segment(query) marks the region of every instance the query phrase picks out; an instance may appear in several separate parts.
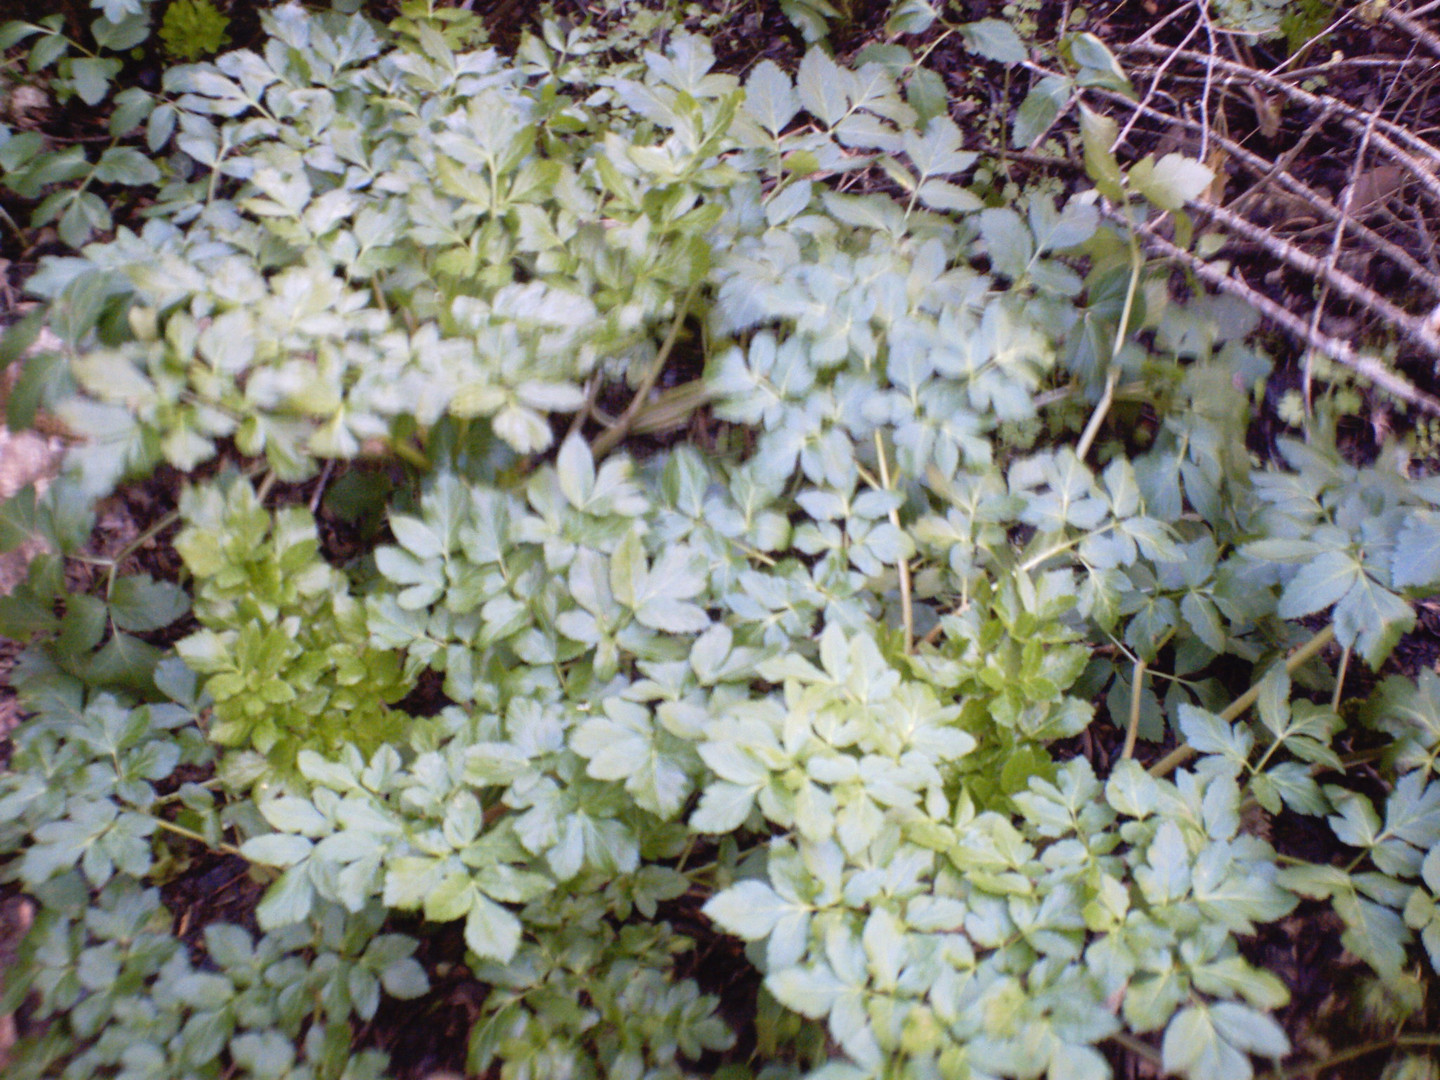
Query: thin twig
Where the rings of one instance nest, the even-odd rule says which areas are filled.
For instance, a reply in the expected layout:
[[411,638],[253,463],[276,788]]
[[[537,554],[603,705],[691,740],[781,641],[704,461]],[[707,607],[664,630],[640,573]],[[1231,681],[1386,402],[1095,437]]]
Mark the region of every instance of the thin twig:
[[309,502],[309,510],[312,515],[317,514],[327,485],[334,471],[335,465],[335,459],[327,459],[323,468],[319,481]]
[[1392,1037],[1350,1047],[1335,1053],[1324,1059],[1300,1063],[1294,1066],[1262,1074],[1260,1080],[1299,1080],[1303,1077],[1316,1076],[1338,1065],[1370,1054],[1408,1046],[1440,1046],[1440,1036],[1422,1035],[1398,1035]]
[[[1160,236],[1142,227],[1140,233],[1143,243],[1157,253],[1179,260],[1194,274],[1219,289],[1246,301],[1263,316],[1309,347],[1317,349],[1365,378],[1382,390],[1433,415],[1440,416],[1440,400],[1417,389],[1374,357],[1358,354],[1348,343],[1324,334],[1312,334],[1305,321],[1253,288]],[[1128,229],[1130,223],[1112,211],[1106,210],[1105,215]]]
[[[1259,195],[1271,179],[1307,202],[1308,207],[1333,223],[1342,220],[1343,216],[1338,207],[1322,194],[1292,175],[1286,166],[1290,152],[1274,163],[1225,136],[1216,133],[1212,136],[1217,145],[1256,174],[1257,180],[1230,205],[1236,211],[1242,203]],[[1362,237],[1434,295],[1440,298],[1440,276],[1419,262],[1403,248],[1358,220],[1352,220],[1348,227],[1351,232]],[[1099,88],[1090,88],[1088,92],[1101,94],[1107,98],[1167,124],[1178,123],[1188,128],[1198,129],[1199,122],[1184,117],[1174,116],[1144,105],[1137,105],[1123,95]]]
[[591,376],[586,387],[584,402],[573,417],[566,436],[567,440],[573,436],[579,435],[583,429],[586,420],[595,408],[600,380],[599,372],[594,372]]
[[1381,19],[1411,36],[1436,55],[1440,57],[1440,36],[1413,19],[1408,15],[1387,6],[1380,8]]
[[[1328,103],[1338,115],[1341,122],[1358,134],[1370,116],[1364,110],[1336,98],[1311,93],[1293,85],[1289,82],[1243,64],[1188,50],[1174,50],[1179,58],[1209,69],[1211,65],[1240,80],[1250,81],[1280,92],[1294,100],[1313,108],[1323,108]],[[1382,119],[1377,121],[1374,141],[1411,172],[1428,193],[1440,201],[1440,177],[1432,170],[1440,164],[1440,150],[1401,125]],[[1126,49],[1145,52],[1151,55],[1168,55],[1171,50],[1138,41]],[[1401,148],[1402,143],[1410,148],[1411,153]]]
[[1409,341],[1440,360],[1440,339],[1422,322],[1349,275],[1321,260],[1226,208],[1206,203],[1196,203],[1197,207],[1227,229],[1258,244],[1271,254],[1294,267],[1327,284],[1351,301],[1367,308],[1400,330]]
[[[1337,273],[1337,262],[1347,225],[1350,221],[1354,194],[1366,156],[1373,123],[1367,127],[1354,161],[1339,206],[1341,214],[1333,233],[1330,247],[1322,270],[1320,291],[1310,322],[1311,333],[1318,333],[1332,279]],[[1313,353],[1308,350],[1305,356],[1303,378],[1303,398],[1307,415],[1310,411],[1312,402]],[[1378,112],[1378,107],[1372,111],[1372,120]]]
[[[1138,105],[1145,108],[1158,91],[1161,79],[1175,55],[1173,51],[1152,71],[1146,72],[1150,77],[1150,86]],[[1110,148],[1113,155],[1125,141],[1139,116],[1142,109],[1137,108],[1117,135]],[[1182,49],[1199,30],[1199,25],[1192,26],[1180,43],[1178,47]],[[1114,96],[1129,102],[1129,99],[1114,91]]]

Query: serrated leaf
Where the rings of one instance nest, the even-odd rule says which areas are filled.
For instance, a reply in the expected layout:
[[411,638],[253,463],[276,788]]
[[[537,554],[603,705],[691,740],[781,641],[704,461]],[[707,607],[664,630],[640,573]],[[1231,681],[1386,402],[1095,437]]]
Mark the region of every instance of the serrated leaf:
[[1073,89],[1070,80],[1060,76],[1046,76],[1037,83],[1026,96],[1017,112],[1011,136],[1011,146],[1016,149],[1029,149],[1051,128],[1070,99]]
[[761,940],[770,935],[781,918],[795,910],[795,905],[783,899],[766,883],[751,880],[739,882],[711,898],[702,909],[707,916],[728,932],[749,941]]
[[1097,189],[1108,199],[1117,204],[1123,204],[1125,200],[1124,186],[1125,177],[1112,149],[1119,133],[1118,124],[1108,117],[1094,112],[1081,104],[1081,129],[1085,170]]
[[1413,628],[1416,618],[1414,608],[1402,598],[1379,584],[1362,570],[1356,577],[1350,589],[1335,607],[1334,620],[1337,640],[1343,645],[1353,645],[1371,667],[1378,669],[1404,633]]
[[292,866],[306,859],[310,854],[313,846],[311,841],[303,837],[285,834],[268,834],[249,839],[241,846],[240,853],[245,858],[263,865],[284,868]]
[[938,15],[928,0],[898,0],[885,23],[885,36],[890,37],[922,33],[929,29]]
[[1329,551],[1320,554],[1300,568],[1284,589],[1277,606],[1277,613],[1281,618],[1292,619],[1299,618],[1330,607],[1342,599],[1363,575],[1363,567],[1349,552]]
[[839,997],[849,990],[827,965],[820,964],[787,968],[766,976],[765,986],[781,1004],[811,1019],[819,1019],[828,1015]]
[[314,899],[314,889],[310,879],[308,865],[298,865],[285,870],[279,879],[269,887],[256,909],[256,917],[261,929],[271,930],[301,922],[309,916]]
[[1028,50],[1010,22],[1002,19],[990,18],[961,25],[959,29],[968,49],[986,59],[1007,65],[1022,63],[1028,59]]
[[773,135],[778,136],[789,124],[799,110],[800,104],[788,76],[773,61],[766,59],[757,64],[746,80],[744,110]]
[[812,46],[801,60],[796,77],[796,89],[800,103],[811,115],[828,127],[834,127],[846,114],[850,105],[847,91],[851,83],[851,74],[838,66],[821,48]]
[[1411,510],[1397,533],[1391,564],[1391,580],[1396,588],[1427,587],[1440,584],[1440,515],[1429,510]]

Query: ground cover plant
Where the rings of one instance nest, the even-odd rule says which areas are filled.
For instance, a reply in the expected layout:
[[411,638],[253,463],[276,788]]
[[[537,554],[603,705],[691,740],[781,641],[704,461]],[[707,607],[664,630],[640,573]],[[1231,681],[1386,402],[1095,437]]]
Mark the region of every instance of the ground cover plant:
[[[1201,261],[1213,250],[1191,213],[1216,173],[1179,150],[1122,161],[1106,94],[1135,97],[1132,79],[1098,35],[1064,24],[1046,40],[1009,20],[896,4],[883,46],[837,61],[824,32],[864,13],[796,0],[797,60],[722,71],[703,20],[634,5],[594,24],[550,17],[507,49],[484,45],[484,23],[414,3],[391,25],[345,12],[268,9],[257,45],[165,70],[161,86],[119,99],[109,149],[38,177],[0,145],[0,166],[65,245],[24,282],[38,305],[5,336],[12,425],[43,416],[73,435],[60,476],[0,507],[0,542],[44,544],[0,609],[0,632],[25,644],[9,675],[23,712],[0,783],[0,875],[32,919],[0,1005],[26,1020],[7,1077],[377,1077],[389,1075],[387,1014],[425,1025],[460,982],[472,989],[459,1064],[476,1077],[1101,1078],[1129,1068],[1206,1080],[1313,1072],[1356,1056],[1396,1077],[1434,1074],[1433,980],[1440,952],[1440,677],[1386,673],[1385,664],[1440,581],[1440,486],[1393,440],[1363,465],[1341,453],[1342,409],[1322,395],[1264,455],[1246,445],[1275,364],[1251,309],[1152,256],[1154,236]],[[1317,930],[1367,970],[1359,997],[1383,1031],[1354,1046],[1296,1046],[1285,1011],[1298,991],[1278,944]],[[993,155],[974,150],[920,44],[940,35],[1003,79],[1028,80]],[[221,866],[254,885],[241,911],[191,925],[182,883]],[[1012,178],[1003,159],[1055,137],[1084,162],[1084,185]],[[147,489],[169,500],[137,535],[97,548],[105,508]],[[117,227],[100,191],[138,190],[141,210]],[[1391,371],[1400,400],[1424,399]]]

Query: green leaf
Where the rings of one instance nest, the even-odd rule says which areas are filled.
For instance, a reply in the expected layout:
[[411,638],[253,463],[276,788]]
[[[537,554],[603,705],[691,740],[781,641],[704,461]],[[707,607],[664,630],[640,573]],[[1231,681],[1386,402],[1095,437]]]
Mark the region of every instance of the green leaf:
[[411,957],[405,957],[385,967],[380,975],[380,981],[386,993],[401,1000],[408,1000],[420,997],[429,992],[430,986],[427,974],[421,964]]
[[260,802],[258,808],[268,823],[278,831],[298,834],[311,837],[322,837],[333,830],[330,821],[308,800],[295,796],[281,796]]
[[111,147],[102,154],[95,167],[95,179],[105,182],[136,186],[156,184],[161,178],[160,170],[150,158],[132,147]]
[[1066,40],[1072,59],[1081,69],[1077,79],[1081,86],[1102,86],[1130,96],[1134,94],[1133,88],[1113,54],[1099,38],[1087,31],[1069,36]]
[[295,865],[308,857],[313,847],[311,841],[303,837],[283,834],[269,834],[249,839],[241,846],[240,853],[245,858],[263,865],[285,868]]
[[295,1060],[296,1052],[292,1041],[279,1031],[270,1030],[261,1032],[247,1032],[232,1039],[230,1043],[230,1053],[237,1065],[247,1070],[259,1080],[279,1080],[288,1074]]
[[118,577],[110,594],[110,614],[116,625],[126,630],[137,632],[155,631],[169,625],[185,615],[189,610],[189,598],[183,589],[171,582],[156,580],[145,574]]
[[596,476],[594,461],[587,443],[576,434],[568,437],[562,445],[556,459],[556,472],[561,491],[574,508],[583,509],[588,503],[594,491]]
[[1172,1018],[1162,1041],[1162,1059],[1165,1070],[1199,1080],[1249,1080],[1255,1073],[1246,1052],[1253,1051],[1277,1058],[1289,1052],[1288,1041],[1273,1020],[1244,1006],[1231,1003],[1218,1003],[1212,1006],[1196,1005],[1183,1009]]
[[1028,227],[1019,214],[1007,208],[985,209],[979,215],[978,221],[981,235],[993,269],[1017,282],[1024,278],[1034,254],[1033,238]]
[[1112,149],[1119,133],[1118,125],[1108,117],[1095,112],[1081,104],[1081,129],[1085,169],[1087,174],[1102,194],[1113,203],[1121,204],[1125,202],[1125,178]]
[[1391,581],[1396,588],[1440,586],[1440,515],[1432,511],[1416,509],[1411,511],[1398,531],[1391,563]]
[[886,22],[885,29],[885,37],[894,37],[902,35],[922,33],[929,29],[938,15],[928,0],[900,0],[894,6]]
[[485,897],[477,895],[467,917],[464,933],[466,944],[470,950],[483,959],[490,959],[503,963],[510,963],[520,943],[522,928],[518,919],[506,909]]
[[29,484],[0,504],[0,552],[10,552],[32,538],[38,532],[38,521],[36,509],[36,492],[33,484]]
[[1277,606],[1277,613],[1281,618],[1296,619],[1328,608],[1340,601],[1364,576],[1363,568],[1351,553],[1340,551],[1322,552],[1301,568],[1285,587]]
[[[122,62],[114,57],[78,57],[70,60],[68,73],[77,94],[88,106],[98,105],[108,94],[110,82],[121,70]],[[159,175],[158,170],[147,159],[146,164]]]
[[424,895],[424,910],[427,921],[449,922],[468,914],[476,903],[482,899],[469,875],[462,871],[456,870],[448,874]]
[[1008,65],[1023,63],[1028,59],[1028,51],[1023,41],[1009,22],[1002,19],[989,18],[960,25],[959,30],[969,50],[989,60]]
[[1161,209],[1173,212],[1182,210],[1186,204],[1198,198],[1214,182],[1214,171],[1204,164],[1176,153],[1165,154],[1157,163],[1150,155],[1134,165],[1128,173],[1131,187]]
[[729,932],[748,941],[759,941],[769,936],[780,919],[796,910],[796,906],[780,897],[771,887],[760,881],[740,881],[712,898],[703,907],[704,914]]
[[309,916],[314,900],[314,889],[311,883],[307,865],[298,865],[285,870],[279,879],[269,887],[256,909],[257,922],[263,930],[270,930],[301,922]]
[[1353,645],[1371,667],[1378,669],[1404,633],[1413,628],[1416,618],[1415,609],[1402,598],[1379,584],[1362,571],[1356,575],[1353,585],[1336,606],[1333,616],[1337,640],[1343,645]]
[[771,134],[777,137],[787,127],[801,107],[789,77],[772,60],[762,60],[754,67],[746,81],[744,111]]
[[765,986],[781,1004],[811,1019],[820,1019],[829,1014],[839,997],[848,992],[848,987],[824,964],[786,968],[768,975],[765,980]]
[[842,69],[820,47],[811,47],[802,59],[797,71],[796,89],[800,103],[809,113],[827,127],[833,127],[846,115],[849,105],[847,90],[851,82],[850,74]]

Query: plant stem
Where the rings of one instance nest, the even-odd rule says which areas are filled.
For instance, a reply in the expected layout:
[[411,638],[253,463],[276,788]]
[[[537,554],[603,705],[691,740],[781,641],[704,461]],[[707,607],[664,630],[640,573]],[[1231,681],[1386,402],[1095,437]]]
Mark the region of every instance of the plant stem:
[[1149,1063],[1157,1066],[1161,1064],[1161,1057],[1154,1047],[1128,1032],[1118,1032],[1111,1036],[1111,1040],[1122,1046],[1127,1050],[1142,1058]]
[[[1285,666],[1287,673],[1292,673],[1319,652],[1335,638],[1334,624],[1327,624],[1286,659]],[[1149,772],[1152,776],[1163,777],[1195,755],[1196,751],[1189,744],[1177,747],[1150,767]],[[1233,702],[1220,715],[1220,719],[1230,722],[1242,715],[1258,698],[1263,678]]]
[[592,445],[592,453],[597,458],[604,456],[622,440],[645,405],[651,391],[654,387],[677,341],[685,319],[699,287],[697,283],[690,287],[678,308],[669,331],[651,367],[640,384],[626,409],[611,427],[601,433]]
[[1341,660],[1337,674],[1335,687],[1332,695],[1331,706],[1332,711],[1338,712],[1341,701],[1341,697],[1348,665],[1352,651],[1350,646],[1346,646],[1343,650]]
[[111,560],[106,585],[106,599],[109,600],[112,594],[117,573],[122,563],[144,545],[180,520],[180,512],[176,510],[167,513],[128,544]]
[[1134,665],[1132,679],[1132,689],[1127,730],[1121,756],[1123,760],[1132,757],[1137,739],[1141,713],[1142,695],[1147,663],[1143,658],[1136,658]]
[[1132,231],[1129,236],[1131,252],[1131,273],[1123,306],[1112,349],[1104,390],[1076,446],[1076,456],[1083,461],[1087,455],[1112,405],[1119,376],[1119,355],[1123,346],[1140,280],[1143,263],[1138,240]]
[[1076,446],[1075,451],[1078,458],[1083,461],[1087,455],[1113,403],[1118,373],[1113,364],[1107,375],[1105,385],[1100,400],[1096,405]]
[[1412,1046],[1419,1047],[1440,1046],[1440,1035],[1400,1035],[1347,1048],[1319,1061],[1306,1062],[1284,1069],[1278,1069],[1262,1075],[1261,1080],[1297,1080],[1301,1077],[1315,1075],[1333,1067],[1366,1055],[1390,1049]]
[[1078,535],[1052,547],[1030,558],[1019,567],[1021,572],[1028,573],[1034,570],[1050,559],[1072,549],[1082,543],[1088,537],[1101,535],[1114,529],[1117,523],[1113,521],[1101,528],[1092,530],[1082,535]]
[[[904,650],[908,654],[914,651],[914,625],[911,577],[907,559],[902,557],[897,561],[904,631]],[[892,490],[887,460],[881,432],[877,429],[874,433],[877,455],[882,484],[885,490]],[[894,528],[903,535],[897,508],[892,507],[889,512],[889,520]]]
[[164,819],[156,817],[152,818],[161,829],[203,845],[212,850],[223,854],[244,858],[238,848],[225,842],[221,841],[212,845],[202,834]]

